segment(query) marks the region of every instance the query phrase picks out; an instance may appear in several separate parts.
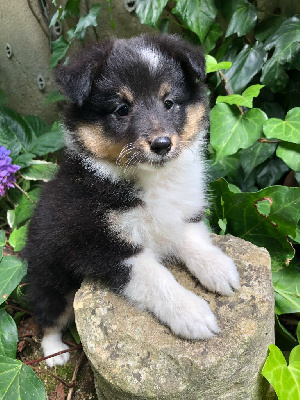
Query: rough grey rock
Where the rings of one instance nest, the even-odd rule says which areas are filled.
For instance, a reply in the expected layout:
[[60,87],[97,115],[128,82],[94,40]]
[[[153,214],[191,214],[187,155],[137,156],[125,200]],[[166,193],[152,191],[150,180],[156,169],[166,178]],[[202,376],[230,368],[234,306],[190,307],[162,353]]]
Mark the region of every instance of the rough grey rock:
[[242,240],[231,236],[214,236],[215,243],[234,259],[241,275],[241,290],[232,297],[227,297],[208,292],[181,266],[170,266],[170,270],[181,284],[206,299],[217,317],[222,333],[209,340],[201,341],[184,340],[174,335],[151,314],[137,309],[122,298],[110,292],[98,282],[86,280],[75,296],[74,306],[77,327],[86,353],[95,372],[95,382],[99,399],[104,400],[151,399],[172,400],[263,400],[269,397],[269,385],[261,375],[261,369],[266,358],[268,345],[274,342],[274,304],[269,255],[267,251]]

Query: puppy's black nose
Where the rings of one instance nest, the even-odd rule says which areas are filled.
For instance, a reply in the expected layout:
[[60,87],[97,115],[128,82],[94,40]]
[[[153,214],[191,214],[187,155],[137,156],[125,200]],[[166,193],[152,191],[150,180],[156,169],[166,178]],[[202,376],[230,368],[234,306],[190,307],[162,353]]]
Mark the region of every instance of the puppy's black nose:
[[170,138],[165,136],[166,137],[158,137],[155,139],[153,141],[150,146],[151,150],[157,154],[162,156],[168,153],[171,149],[172,144]]

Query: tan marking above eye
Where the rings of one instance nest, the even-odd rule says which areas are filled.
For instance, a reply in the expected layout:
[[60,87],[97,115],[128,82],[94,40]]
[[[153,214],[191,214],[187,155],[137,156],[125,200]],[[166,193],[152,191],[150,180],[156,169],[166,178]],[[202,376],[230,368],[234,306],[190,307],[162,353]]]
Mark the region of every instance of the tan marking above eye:
[[77,134],[81,142],[87,150],[95,156],[99,158],[104,159],[115,162],[119,155],[125,144],[126,143],[120,142],[122,143],[115,142],[106,136],[104,131],[102,127],[98,125],[83,125],[78,127]]
[[130,105],[131,104],[134,102],[134,96],[133,94],[128,87],[124,86],[120,88],[118,93],[116,93],[120,96],[121,100],[127,101]]
[[201,129],[201,124],[206,114],[206,105],[203,103],[198,103],[191,105],[186,108],[186,120],[182,133],[181,140],[187,140],[185,141],[191,140],[198,134],[200,129]]
[[163,99],[164,97],[170,93],[171,89],[171,85],[167,82],[163,82],[160,87],[158,93],[159,98]]

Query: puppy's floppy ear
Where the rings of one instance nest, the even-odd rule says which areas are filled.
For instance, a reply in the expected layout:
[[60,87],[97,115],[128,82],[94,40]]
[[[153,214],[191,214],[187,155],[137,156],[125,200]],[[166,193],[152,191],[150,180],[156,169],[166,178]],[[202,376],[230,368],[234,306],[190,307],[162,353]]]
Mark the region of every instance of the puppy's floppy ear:
[[157,45],[160,50],[161,51],[176,60],[181,64],[184,69],[187,69],[188,73],[195,79],[204,80],[206,76],[205,67],[205,58],[202,50],[200,46],[194,46],[177,35],[164,34],[166,35],[149,36],[149,39],[152,40],[154,45]]
[[82,105],[84,101],[88,96],[90,92],[94,76],[100,74],[103,67],[113,46],[113,41],[100,43],[89,46],[77,54],[70,64],[65,66],[61,64],[54,69],[54,76],[60,90],[70,101],[80,106]]

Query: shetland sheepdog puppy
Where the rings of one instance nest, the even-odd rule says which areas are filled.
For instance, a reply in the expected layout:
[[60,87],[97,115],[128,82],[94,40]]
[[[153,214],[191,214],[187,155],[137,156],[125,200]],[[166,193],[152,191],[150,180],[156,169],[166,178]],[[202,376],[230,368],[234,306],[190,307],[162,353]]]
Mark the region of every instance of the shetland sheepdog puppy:
[[[144,35],[126,40],[118,39],[90,45],[74,58],[69,65],[56,67],[55,77],[59,88],[69,100],[63,119],[66,146],[63,159],[56,177],[45,186],[29,227],[28,240],[24,253],[29,265],[30,299],[38,322],[44,332],[42,345],[45,356],[67,349],[62,340],[62,330],[72,318],[72,305],[74,294],[85,277],[89,276],[99,280],[140,308],[150,311],[175,334],[188,339],[207,339],[219,332],[217,321],[206,301],[180,285],[162,262],[169,257],[176,257],[207,289],[229,296],[239,287],[239,276],[233,261],[212,244],[208,230],[202,220],[207,204],[205,163],[203,157],[208,118],[205,78],[205,60],[200,48],[191,45],[175,35]],[[48,366],[60,365],[68,361],[69,353],[47,359]]]

